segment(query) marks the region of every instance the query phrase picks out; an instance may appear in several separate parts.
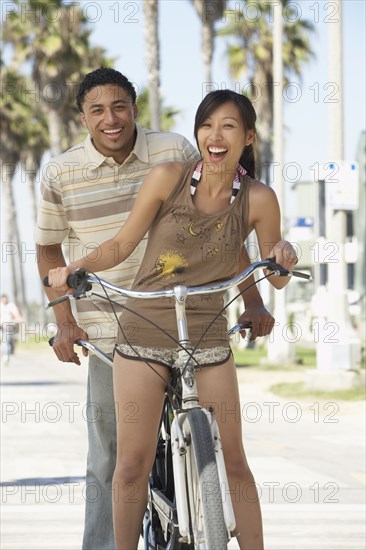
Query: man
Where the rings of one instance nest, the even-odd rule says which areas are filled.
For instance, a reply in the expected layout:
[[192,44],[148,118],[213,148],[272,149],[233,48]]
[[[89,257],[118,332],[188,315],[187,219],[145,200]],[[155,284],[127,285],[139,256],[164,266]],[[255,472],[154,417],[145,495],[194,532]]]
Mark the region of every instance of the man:
[[[42,184],[42,195],[35,236],[37,247],[40,277],[44,277],[51,268],[65,265],[64,250],[71,262],[107,239],[112,237],[128,216],[142,180],[152,166],[164,162],[176,160],[184,161],[199,158],[197,150],[180,134],[157,132],[141,128],[136,122],[138,112],[134,87],[124,75],[112,69],[100,68],[86,76],[80,86],[77,98],[82,124],[90,132],[85,141],[52,160],[45,169]],[[94,356],[89,358],[88,394],[87,401],[97,413],[88,420],[88,437],[89,445],[86,480],[86,507],[83,549],[114,550],[112,515],[112,479],[115,463],[116,443],[114,402],[111,369]],[[116,320],[109,305],[94,299],[76,303],[78,318],[77,322],[69,305],[64,303],[54,307],[58,331],[55,339],[54,350],[59,360],[81,364],[73,343],[78,337],[94,340],[103,351],[112,354],[117,330]],[[253,321],[256,328],[254,336],[268,334],[272,328],[274,321],[264,307],[257,291],[254,287],[245,300],[246,310],[245,315]],[[130,286],[137,272],[144,249],[144,244],[125,262],[117,268],[97,274],[118,286]],[[47,295],[50,300],[58,296],[58,292],[47,288]]]
[[1,342],[1,354],[4,359],[4,363],[8,365],[10,358],[14,353],[17,334],[19,329],[19,325],[22,321],[22,317],[17,306],[13,302],[9,302],[9,298],[7,294],[1,294],[0,314]]

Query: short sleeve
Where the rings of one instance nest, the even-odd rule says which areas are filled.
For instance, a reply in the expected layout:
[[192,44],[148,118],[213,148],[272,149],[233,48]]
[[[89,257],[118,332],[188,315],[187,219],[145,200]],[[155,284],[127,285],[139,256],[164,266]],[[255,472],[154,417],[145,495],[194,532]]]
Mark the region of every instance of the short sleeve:
[[200,156],[196,148],[185,138],[184,137],[182,150],[183,152],[183,159],[186,161],[190,161],[197,160],[201,157]]
[[61,165],[54,160],[47,164],[43,170],[41,188],[41,199],[39,205],[35,230],[34,239],[37,244],[44,245],[49,245],[58,243],[62,243],[71,230],[67,220],[60,189],[60,179],[62,171]]

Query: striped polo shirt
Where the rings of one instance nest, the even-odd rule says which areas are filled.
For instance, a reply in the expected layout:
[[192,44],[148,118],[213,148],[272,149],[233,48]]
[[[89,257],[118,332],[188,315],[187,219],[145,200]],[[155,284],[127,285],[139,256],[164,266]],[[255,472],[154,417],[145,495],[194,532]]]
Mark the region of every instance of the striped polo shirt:
[[[35,232],[35,242],[40,245],[62,244],[66,261],[73,261],[89,253],[104,241],[113,237],[127,218],[129,214],[143,179],[151,167],[164,162],[193,160],[199,157],[197,150],[182,135],[146,130],[136,124],[137,134],[135,145],[127,159],[120,165],[110,157],[106,157],[96,150],[89,136],[84,141],[59,156],[54,158],[44,167],[42,177],[41,198]],[[112,352],[117,333],[117,319],[122,309],[116,305],[117,318],[114,316],[111,305],[106,301],[94,298],[76,301],[78,323],[88,334],[91,341],[97,341],[99,347],[107,352]],[[132,284],[140,264],[146,245],[146,236],[130,257],[121,264],[105,272],[98,272],[99,276],[116,285],[129,288]],[[123,299],[115,295],[110,296],[119,303],[123,303]],[[131,335],[137,327],[131,326]],[[95,285],[94,290],[99,290]]]

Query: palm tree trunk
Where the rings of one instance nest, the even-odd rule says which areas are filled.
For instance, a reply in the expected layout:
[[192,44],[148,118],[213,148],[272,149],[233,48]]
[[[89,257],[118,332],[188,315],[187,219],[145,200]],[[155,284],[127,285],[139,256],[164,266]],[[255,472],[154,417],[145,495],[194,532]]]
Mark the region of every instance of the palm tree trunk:
[[[29,151],[24,161],[27,176],[29,196],[30,200],[30,210],[32,218],[33,224],[35,227],[37,218],[37,205],[36,184],[35,186],[36,176],[40,166],[40,159],[34,157],[31,151]],[[44,289],[40,280],[39,285],[39,303],[42,304],[44,303]],[[46,310],[43,308],[40,309],[40,314],[42,318],[43,325],[45,326],[47,322],[47,317]]]
[[36,186],[35,184],[36,176],[40,166],[40,159],[36,158],[36,156],[31,149],[28,149],[25,155],[22,160],[23,167],[27,176],[28,187],[30,204],[30,212],[34,226],[36,224],[37,214],[37,207]]
[[61,124],[58,112],[54,109],[47,107],[47,120],[49,129],[50,143],[50,149],[52,157],[60,155],[62,151],[61,142]]
[[213,54],[214,32],[213,25],[209,22],[205,22],[207,23],[202,24],[201,31],[201,48],[203,59],[206,82],[211,83],[212,81],[212,64]]
[[149,101],[151,124],[152,129],[156,130],[160,130],[160,120],[161,116],[160,109],[160,58],[159,49],[158,26],[158,0],[144,0],[143,4],[144,10],[145,32],[145,51],[149,83]]
[[252,82],[252,91],[253,97],[258,97],[255,106],[257,114],[257,125],[259,141],[259,155],[260,177],[267,185],[271,185],[271,164],[273,159],[272,144],[273,112],[273,79],[270,74],[257,68],[255,78]]
[[2,167],[4,191],[5,207],[7,215],[7,225],[9,253],[12,277],[12,292],[15,302],[21,310],[23,315],[27,318],[28,314],[25,280],[24,275],[24,267],[22,259],[21,241],[17,218],[17,214],[13,186],[14,177],[18,160],[14,155],[12,159],[5,162]]
[[201,51],[203,59],[206,82],[211,83],[212,81],[212,62],[214,49],[215,27],[215,22],[219,20],[223,15],[226,7],[226,0],[192,0],[194,6],[201,23]]

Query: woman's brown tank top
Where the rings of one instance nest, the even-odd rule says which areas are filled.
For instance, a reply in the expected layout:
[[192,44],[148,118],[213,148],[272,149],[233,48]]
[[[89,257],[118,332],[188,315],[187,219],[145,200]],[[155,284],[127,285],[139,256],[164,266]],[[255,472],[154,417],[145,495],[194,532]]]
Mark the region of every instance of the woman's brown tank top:
[[[190,190],[190,184],[197,161],[186,163],[179,182],[171,195],[162,206],[149,231],[148,241],[145,254],[133,286],[137,290],[158,290],[172,287],[178,284],[189,286],[197,286],[227,280],[238,274],[241,248],[248,232],[248,192],[251,179],[247,176],[240,176],[241,184],[240,189],[233,203],[219,213],[207,215],[198,211],[193,202]],[[186,308],[190,340],[195,347],[206,348],[227,345],[227,322],[225,316],[221,314],[209,329],[208,327],[213,318],[220,312],[223,306],[223,292],[187,298]],[[178,345],[165,334],[140,317],[129,311],[124,311],[120,318],[122,329],[119,333],[118,343],[129,343],[140,346],[176,349]],[[174,299],[143,300],[139,299],[128,299],[126,304],[132,311],[149,319],[177,339],[177,334]]]

